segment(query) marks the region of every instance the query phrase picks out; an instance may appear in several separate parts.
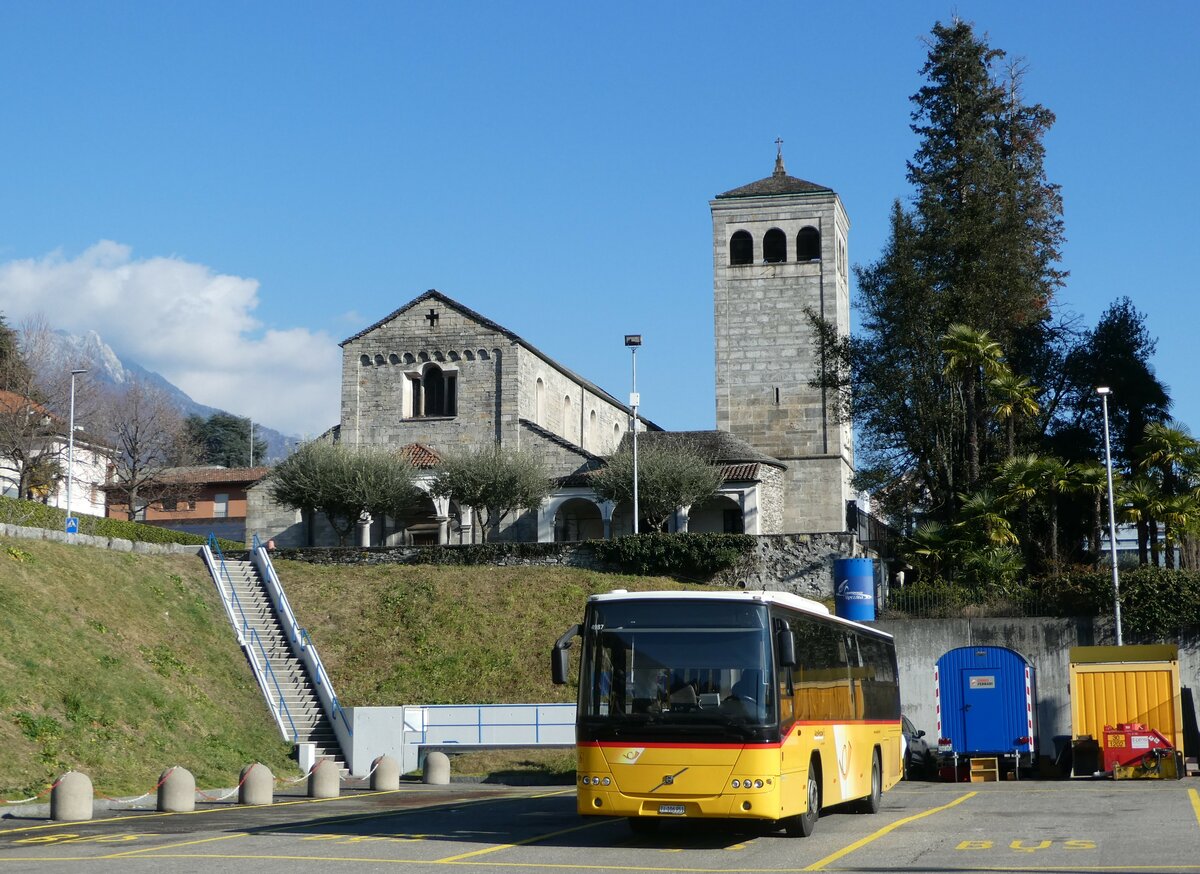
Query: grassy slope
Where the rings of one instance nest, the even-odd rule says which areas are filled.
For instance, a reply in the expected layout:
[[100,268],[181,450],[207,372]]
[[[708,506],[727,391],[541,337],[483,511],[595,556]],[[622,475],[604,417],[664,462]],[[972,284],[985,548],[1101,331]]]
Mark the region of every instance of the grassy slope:
[[54,778],[73,768],[89,775],[98,795],[140,794],[156,784],[162,771],[173,764],[188,768],[202,787],[233,786],[242,766],[260,760],[282,777],[297,773],[250,672],[201,560],[187,556],[147,556],[29,540],[1,539],[0,544],[0,751],[0,799],[25,798],[42,791]]
[[[0,539],[0,751],[0,800],[30,797],[68,769],[84,771],[102,795],[142,794],[173,764],[190,769],[201,787],[233,786],[241,766],[257,759],[283,777],[296,773],[239,648],[202,562],[195,557],[138,555],[35,541]],[[404,703],[485,703],[571,700],[574,690],[550,684],[548,652],[554,640],[571,624],[580,620],[586,595],[618,588],[684,588],[668,580],[624,577],[563,568],[417,567],[385,566],[342,568],[281,561],[277,569],[300,621],[310,630],[344,705],[394,705]]]
[[581,620],[586,596],[619,588],[634,590],[694,588],[660,578],[638,578],[566,568],[393,566],[336,567],[279,561],[275,567],[301,624],[308,628],[328,669],[340,700],[345,706],[426,703],[499,703],[573,701],[574,689],[552,685],[549,675],[549,653],[553,642],[573,623]]

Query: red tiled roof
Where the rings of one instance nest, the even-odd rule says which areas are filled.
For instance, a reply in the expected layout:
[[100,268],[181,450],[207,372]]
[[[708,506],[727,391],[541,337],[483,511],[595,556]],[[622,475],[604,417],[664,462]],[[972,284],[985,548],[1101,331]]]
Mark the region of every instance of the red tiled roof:
[[722,469],[723,478],[725,482],[733,482],[756,481],[760,480],[758,463],[743,463],[739,464],[726,465]]
[[11,413],[26,409],[39,412],[47,417],[52,415],[46,408],[34,401],[22,395],[6,390],[0,390],[0,412]]
[[160,483],[233,483],[237,482],[254,483],[264,478],[270,471],[270,467],[236,468],[208,467],[192,467],[188,468],[179,468],[167,471],[155,478]]
[[425,469],[436,467],[442,460],[437,452],[423,444],[414,442],[406,445],[398,451],[401,456],[411,462],[414,467]]

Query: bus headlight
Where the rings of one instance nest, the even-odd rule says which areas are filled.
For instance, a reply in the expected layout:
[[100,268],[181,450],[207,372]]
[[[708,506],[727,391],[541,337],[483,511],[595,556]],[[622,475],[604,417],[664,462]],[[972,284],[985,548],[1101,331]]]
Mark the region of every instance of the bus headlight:
[[763,781],[760,779],[756,779],[754,782],[754,788],[759,789],[763,788]]
[[741,783],[738,779],[734,779],[733,781],[732,779],[732,788],[736,789],[740,788]]
[[604,786],[608,786],[612,783],[610,777],[606,776],[605,776],[602,781],[602,782]]

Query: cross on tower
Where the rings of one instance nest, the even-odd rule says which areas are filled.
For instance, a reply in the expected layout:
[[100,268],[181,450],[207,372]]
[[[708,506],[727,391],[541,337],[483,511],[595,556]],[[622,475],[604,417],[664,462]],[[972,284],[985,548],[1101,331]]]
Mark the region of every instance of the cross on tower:
[[429,322],[431,328],[435,327],[439,317],[438,313],[432,307],[427,315],[426,313],[425,317]]
[[784,141],[782,138],[778,138],[774,141],[777,146],[777,154],[781,155],[781,147]]

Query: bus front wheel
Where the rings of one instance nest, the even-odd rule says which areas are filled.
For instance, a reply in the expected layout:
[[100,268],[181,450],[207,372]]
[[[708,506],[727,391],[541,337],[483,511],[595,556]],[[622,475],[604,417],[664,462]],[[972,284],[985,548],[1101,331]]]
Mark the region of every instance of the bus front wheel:
[[658,818],[634,816],[626,818],[629,827],[633,833],[641,835],[651,834],[657,831],[660,824]]
[[811,763],[808,772],[806,795],[807,799],[807,810],[803,813],[789,818],[785,827],[788,835],[792,836],[807,837],[812,833],[820,813],[820,792],[815,768]]

